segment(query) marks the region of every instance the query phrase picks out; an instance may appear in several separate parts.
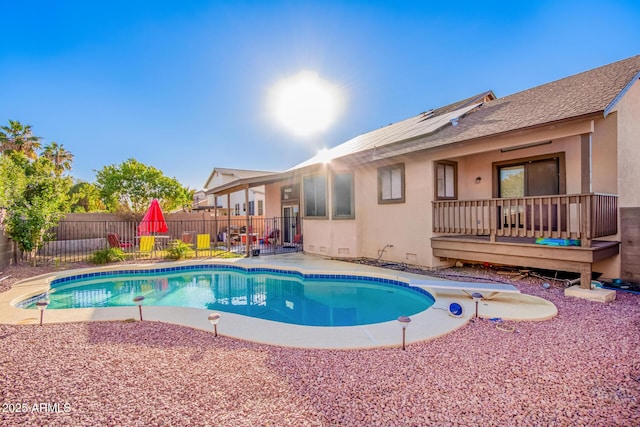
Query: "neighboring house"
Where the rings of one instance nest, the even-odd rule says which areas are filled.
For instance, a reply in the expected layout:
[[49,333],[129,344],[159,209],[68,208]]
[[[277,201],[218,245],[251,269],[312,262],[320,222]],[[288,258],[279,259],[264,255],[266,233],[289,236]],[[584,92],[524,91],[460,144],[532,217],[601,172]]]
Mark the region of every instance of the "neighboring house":
[[204,189],[200,190],[198,190],[194,192],[193,200],[192,205],[192,210],[203,210],[211,208],[208,204],[208,200]]
[[592,270],[608,277],[640,281],[640,267],[635,259],[640,236],[640,55],[498,99],[490,91],[359,136],[282,173],[250,177],[213,189],[218,194],[265,185],[266,202],[265,215],[300,215],[304,222],[297,225],[297,233],[304,233],[304,251],[329,257],[370,258],[434,268],[461,260],[530,267],[581,273],[581,287],[591,286]]
[[203,191],[206,197],[206,204],[200,205],[200,209],[219,209],[223,215],[238,216],[263,216],[264,212],[265,196],[264,185],[253,187],[244,192],[243,189],[228,193],[223,196],[218,196],[214,195],[213,189],[223,185],[236,182],[243,179],[272,174],[272,172],[223,168],[214,168],[205,183]]

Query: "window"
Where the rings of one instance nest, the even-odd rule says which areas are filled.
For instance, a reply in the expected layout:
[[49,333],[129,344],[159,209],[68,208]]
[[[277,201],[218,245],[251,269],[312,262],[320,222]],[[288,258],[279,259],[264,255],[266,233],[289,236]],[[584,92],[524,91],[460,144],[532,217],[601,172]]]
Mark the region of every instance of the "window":
[[259,200],[257,201],[258,211],[258,215],[261,216],[264,214],[264,202],[263,200]]
[[255,201],[249,201],[248,207],[249,211],[248,214],[251,216],[255,215]]
[[310,217],[327,217],[326,206],[326,177],[323,175],[317,175],[315,176],[305,176],[303,179],[304,203],[305,207],[305,216]]
[[405,201],[404,170],[404,164],[400,164],[398,165],[387,166],[378,168],[378,203],[402,203]]
[[[517,159],[494,163],[495,182],[494,195],[500,198],[516,198],[565,194],[566,190],[565,171],[565,160],[564,153],[555,153],[539,156]],[[566,212],[564,208],[560,209],[556,201],[550,199],[546,201],[532,202],[532,205],[522,202],[507,205],[499,208],[498,215],[499,227],[513,227],[540,230],[544,229],[566,231]],[[541,209],[537,207],[546,206]]]
[[237,203],[235,205],[235,216],[239,216],[240,214],[240,205],[241,204]]
[[560,169],[561,169],[560,162],[558,157],[545,159],[524,161],[524,162],[513,163],[498,167],[499,197],[503,198],[548,195],[561,194]]
[[457,164],[453,162],[436,162],[435,167],[436,181],[436,199],[457,199]]
[[349,219],[355,217],[354,210],[354,202],[353,173],[336,173],[333,177],[333,217],[337,219]]

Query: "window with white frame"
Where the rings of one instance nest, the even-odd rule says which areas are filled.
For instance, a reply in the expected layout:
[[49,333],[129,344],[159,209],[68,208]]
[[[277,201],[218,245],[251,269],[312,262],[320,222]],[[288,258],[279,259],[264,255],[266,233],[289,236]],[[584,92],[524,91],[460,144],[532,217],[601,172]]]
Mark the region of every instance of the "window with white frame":
[[322,175],[315,175],[313,176],[305,176],[303,179],[304,203],[305,207],[305,217],[327,217],[326,204],[326,176]]
[[251,216],[255,215],[255,202],[253,201],[249,201],[248,208],[248,214]]
[[378,202],[382,204],[389,203],[403,203],[405,200],[405,181],[404,164],[395,164],[397,165],[386,166],[378,168]]
[[234,212],[235,216],[239,216],[240,214],[240,205],[241,204],[237,203],[236,202]]
[[262,216],[264,213],[264,201],[262,200],[258,200],[257,203],[257,207],[258,211],[257,215]]

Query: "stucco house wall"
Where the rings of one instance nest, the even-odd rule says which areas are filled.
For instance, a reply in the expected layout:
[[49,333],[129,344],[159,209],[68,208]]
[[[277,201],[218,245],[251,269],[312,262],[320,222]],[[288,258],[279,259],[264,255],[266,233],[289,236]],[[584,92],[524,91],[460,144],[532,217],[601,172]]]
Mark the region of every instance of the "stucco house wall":
[[617,104],[616,112],[618,117],[617,124],[618,150],[618,171],[619,207],[640,207],[640,201],[640,82],[636,81]]
[[620,276],[625,280],[640,282],[640,168],[640,84],[637,79],[617,104],[612,116],[617,116],[617,136],[618,146],[617,155],[618,167],[617,172],[620,216],[619,231],[621,244],[620,265]]
[[606,118],[596,120],[592,137],[592,191],[597,193],[618,194],[618,146],[617,137],[618,115],[616,113],[608,115]]

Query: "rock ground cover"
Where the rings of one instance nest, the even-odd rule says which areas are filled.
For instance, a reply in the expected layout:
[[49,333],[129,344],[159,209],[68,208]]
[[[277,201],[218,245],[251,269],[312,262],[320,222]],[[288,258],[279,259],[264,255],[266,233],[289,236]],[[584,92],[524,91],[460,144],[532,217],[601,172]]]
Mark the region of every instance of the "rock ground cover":
[[[558,317],[545,322],[510,322],[505,332],[488,320],[479,320],[440,338],[408,345],[406,352],[396,348],[336,351],[291,349],[251,343],[193,329],[156,322],[116,322],[13,326],[0,324],[0,425],[201,425],[250,426],[366,426],[481,425],[640,426],[640,295],[618,292],[615,302],[605,304],[565,297],[560,283],[544,289],[540,278],[525,277],[513,282],[522,292],[546,298],[558,306]],[[18,280],[53,270],[51,266],[36,268],[23,266],[7,268],[1,276],[12,275],[0,284],[0,293]],[[501,281],[510,280],[487,268],[467,267],[437,272],[441,274]]]

